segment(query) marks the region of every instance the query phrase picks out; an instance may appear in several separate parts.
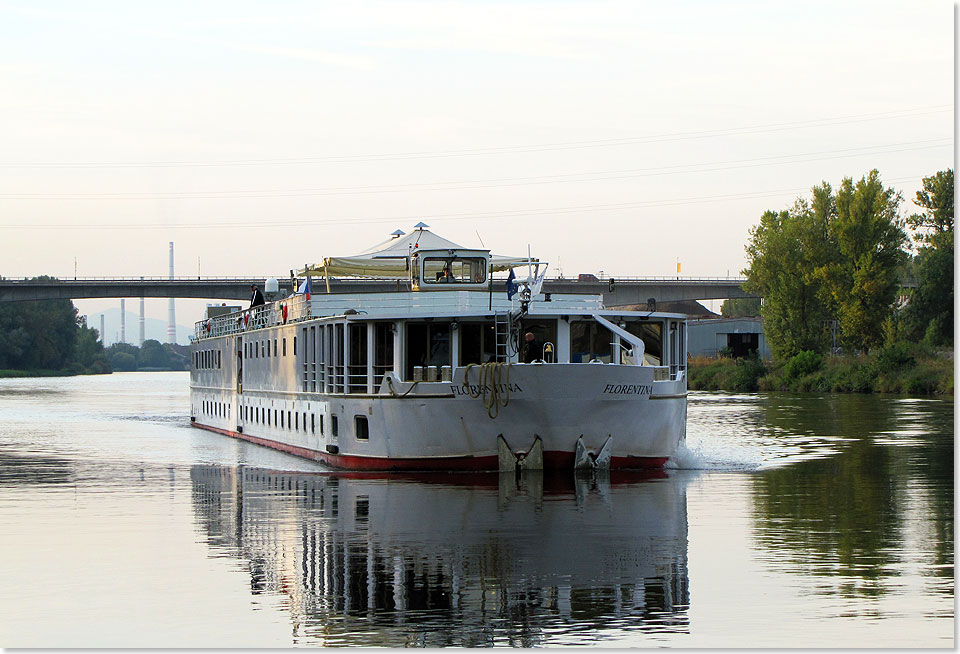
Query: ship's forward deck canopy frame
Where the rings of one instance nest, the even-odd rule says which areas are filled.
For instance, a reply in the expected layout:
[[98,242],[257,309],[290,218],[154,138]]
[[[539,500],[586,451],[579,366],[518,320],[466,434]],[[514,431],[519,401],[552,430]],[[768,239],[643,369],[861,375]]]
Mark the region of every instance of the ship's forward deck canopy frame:
[[[467,248],[434,234],[421,223],[414,231],[406,235],[400,234],[357,255],[348,257],[325,257],[321,263],[306,266],[299,274],[329,277],[371,277],[395,279],[420,279],[426,284],[438,283],[443,276],[443,267],[438,260],[446,258],[454,260],[449,269],[458,284],[485,284],[489,274],[528,264],[545,264],[534,258],[494,255],[488,250],[479,250]],[[477,268],[482,264],[477,260],[482,258],[484,270]],[[482,276],[482,282],[475,281]]]

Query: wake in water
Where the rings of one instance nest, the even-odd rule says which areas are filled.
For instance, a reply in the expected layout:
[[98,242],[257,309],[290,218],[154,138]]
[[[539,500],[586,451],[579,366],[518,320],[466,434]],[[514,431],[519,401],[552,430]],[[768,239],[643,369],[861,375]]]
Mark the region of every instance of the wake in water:
[[734,471],[738,472],[758,470],[764,461],[759,449],[743,446],[735,446],[724,443],[706,444],[701,440],[691,447],[686,444],[681,444],[673,456],[668,461],[665,467],[669,469],[688,470]]

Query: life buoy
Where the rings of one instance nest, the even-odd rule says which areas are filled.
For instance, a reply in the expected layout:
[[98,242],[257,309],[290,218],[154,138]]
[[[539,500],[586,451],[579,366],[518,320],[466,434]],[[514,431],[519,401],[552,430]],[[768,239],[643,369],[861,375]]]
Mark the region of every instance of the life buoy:
[[248,325],[250,317],[249,313],[248,313],[244,315],[243,322],[244,327],[246,327]]
[[285,325],[287,323],[288,313],[288,308],[286,304],[282,304],[282,320]]
[[209,334],[211,331],[211,324],[209,319],[208,319],[205,324],[206,333]]

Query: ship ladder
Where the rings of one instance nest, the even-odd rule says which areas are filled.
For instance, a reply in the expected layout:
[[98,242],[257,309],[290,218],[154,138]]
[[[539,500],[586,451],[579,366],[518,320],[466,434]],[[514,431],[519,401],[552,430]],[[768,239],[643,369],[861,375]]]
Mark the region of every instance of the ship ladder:
[[501,313],[499,312],[495,314],[496,361],[502,363],[507,361],[509,357],[509,349],[508,345],[510,340],[511,326],[512,321],[509,313]]

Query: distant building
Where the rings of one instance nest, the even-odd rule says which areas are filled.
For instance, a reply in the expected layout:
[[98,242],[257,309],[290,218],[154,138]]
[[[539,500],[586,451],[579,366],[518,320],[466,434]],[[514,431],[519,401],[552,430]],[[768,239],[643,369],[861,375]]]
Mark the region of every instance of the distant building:
[[752,352],[758,352],[761,358],[768,359],[772,356],[764,334],[761,318],[740,317],[697,320],[689,320],[688,325],[688,353],[692,356],[700,356],[717,357],[722,350],[726,349],[735,357],[749,356]]

